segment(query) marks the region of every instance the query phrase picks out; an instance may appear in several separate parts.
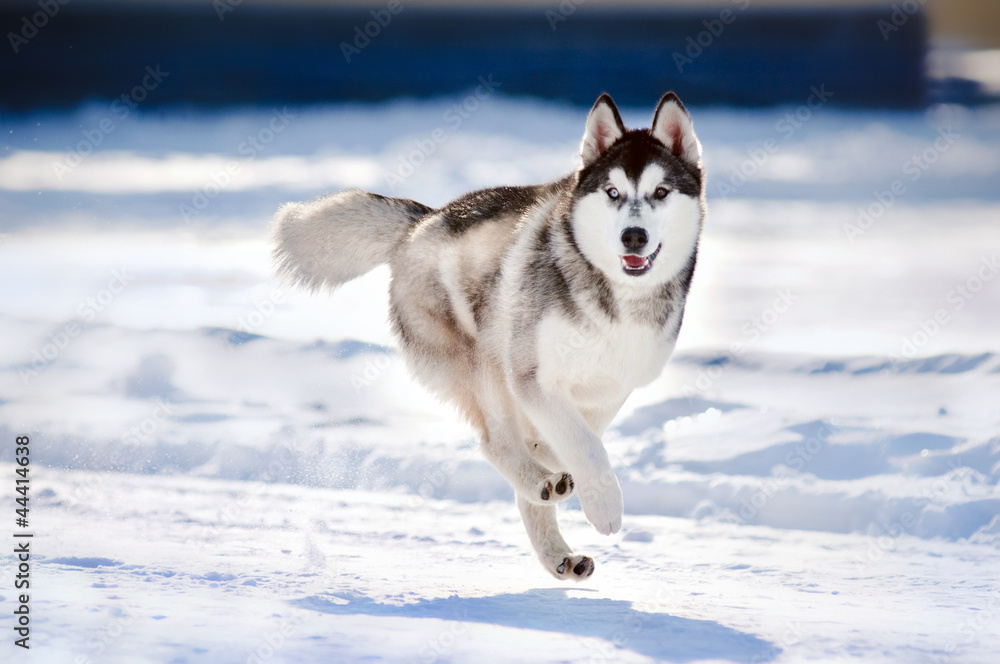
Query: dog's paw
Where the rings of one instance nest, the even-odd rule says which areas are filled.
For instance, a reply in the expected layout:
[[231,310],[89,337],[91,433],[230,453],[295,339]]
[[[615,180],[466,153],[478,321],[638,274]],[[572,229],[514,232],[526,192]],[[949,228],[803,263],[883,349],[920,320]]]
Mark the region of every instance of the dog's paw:
[[570,474],[566,473],[555,473],[546,477],[539,483],[538,490],[536,494],[543,504],[547,504],[560,502],[570,497],[574,493],[575,484]]
[[568,580],[581,581],[589,577],[594,573],[595,565],[593,559],[587,556],[569,554],[549,570],[556,578],[563,580]]
[[609,470],[601,479],[593,483],[582,485],[578,493],[582,508],[587,519],[601,534],[608,535],[619,532],[621,528],[624,508],[622,493],[616,477]]

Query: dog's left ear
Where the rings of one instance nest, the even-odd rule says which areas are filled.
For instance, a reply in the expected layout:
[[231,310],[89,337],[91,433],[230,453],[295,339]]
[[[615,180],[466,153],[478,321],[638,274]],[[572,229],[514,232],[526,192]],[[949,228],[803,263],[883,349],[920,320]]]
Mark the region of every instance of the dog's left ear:
[[695,134],[692,121],[689,114],[675,93],[669,91],[661,99],[654,114],[651,130],[651,135],[664,144],[678,157],[689,164],[700,167],[701,163],[702,150],[701,145]]
[[625,129],[619,113],[611,97],[605,93],[598,98],[588,115],[585,132],[580,150],[584,166],[588,165],[605,153],[612,144],[624,135]]

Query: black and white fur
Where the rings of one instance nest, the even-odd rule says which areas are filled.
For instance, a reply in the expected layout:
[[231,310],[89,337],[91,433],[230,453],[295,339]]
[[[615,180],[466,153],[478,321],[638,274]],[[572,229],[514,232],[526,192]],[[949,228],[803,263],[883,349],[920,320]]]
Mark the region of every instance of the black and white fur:
[[545,185],[496,188],[472,192],[436,210],[413,201],[350,190],[305,203],[288,203],[278,211],[273,228],[277,272],[308,288],[335,287],[387,262],[391,267],[391,318],[403,354],[416,378],[439,396],[457,405],[481,436],[483,454],[512,485],[529,538],[544,567],[557,578],[580,580],[594,573],[593,559],[574,553],[559,534],[555,505],[576,492],[587,520],[603,535],[620,531],[623,513],[622,492],[600,437],[631,391],[656,379],[675,345],[693,272],[706,206],[700,144],[687,111],[672,92],[659,101],[650,130],[626,130],[611,97],[602,94],[588,115],[578,171]]

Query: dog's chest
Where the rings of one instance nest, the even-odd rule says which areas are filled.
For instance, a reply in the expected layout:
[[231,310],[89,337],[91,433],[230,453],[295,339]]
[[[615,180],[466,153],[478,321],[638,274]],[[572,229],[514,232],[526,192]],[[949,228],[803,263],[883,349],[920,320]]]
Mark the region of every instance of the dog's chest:
[[543,320],[538,329],[538,342],[539,378],[541,382],[567,389],[581,405],[595,406],[622,399],[633,390],[650,382],[658,376],[673,349],[675,339],[663,328],[626,322],[614,323],[598,326],[580,326],[561,316],[553,315]]

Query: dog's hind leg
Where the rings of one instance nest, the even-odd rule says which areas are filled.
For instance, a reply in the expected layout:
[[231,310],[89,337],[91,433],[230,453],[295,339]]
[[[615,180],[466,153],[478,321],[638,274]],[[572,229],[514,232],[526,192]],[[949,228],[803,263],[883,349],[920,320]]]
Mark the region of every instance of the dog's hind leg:
[[555,577],[562,580],[569,579],[579,581],[593,574],[595,567],[593,559],[587,556],[575,555],[562,537],[557,524],[556,515],[557,508],[553,505],[541,505],[534,503],[518,492],[517,504],[530,540],[543,566]]
[[568,473],[543,466],[530,452],[514,409],[514,403],[506,387],[499,369],[490,364],[482,364],[477,371],[476,382],[476,397],[484,422],[482,434],[482,452],[494,467],[511,483],[517,494],[534,503],[541,505],[550,505],[569,498],[573,493],[575,486],[573,479]]

